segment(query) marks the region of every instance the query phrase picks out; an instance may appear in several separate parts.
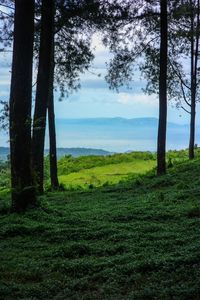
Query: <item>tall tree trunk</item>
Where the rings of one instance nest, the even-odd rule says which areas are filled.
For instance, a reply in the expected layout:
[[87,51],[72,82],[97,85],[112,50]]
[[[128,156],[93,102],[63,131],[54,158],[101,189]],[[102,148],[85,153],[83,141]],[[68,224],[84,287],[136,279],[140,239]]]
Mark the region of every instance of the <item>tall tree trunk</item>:
[[36,204],[36,200],[32,177],[31,164],[31,116],[32,94],[32,73],[33,51],[34,29],[34,0],[15,0],[14,33],[13,57],[12,68],[11,89],[10,98],[10,140],[11,162],[11,176],[12,198],[12,208],[16,211],[22,211],[29,207]]
[[193,159],[194,157],[194,149],[195,131],[195,98],[194,73],[194,20],[193,5],[192,1],[190,1],[191,13],[191,110],[190,127],[190,131],[189,150],[189,159]]
[[50,1],[43,0],[42,3],[41,36],[40,37],[39,62],[37,81],[36,98],[35,104],[34,121],[33,127],[32,148],[32,156],[33,166],[35,178],[39,193],[43,193],[44,167],[44,150],[45,138],[46,120],[46,116],[49,94],[50,96],[51,67],[52,45],[53,34],[54,26],[53,27],[54,19],[54,0],[48,0]]
[[54,87],[53,89],[54,83],[54,39],[53,41],[53,46],[51,66],[51,76],[50,91],[48,105],[48,114],[49,134],[49,144],[50,150],[49,154],[50,158],[50,170],[51,186],[54,190],[59,188],[59,184],[57,172],[57,156],[56,137],[55,121],[54,104]]
[[[191,9],[191,111],[190,126],[190,130],[189,151],[189,159],[194,159],[195,133],[195,127],[196,107],[196,99],[197,79],[197,73],[199,49],[199,17],[200,1],[198,0],[197,19],[197,23],[196,34],[195,39],[196,37],[196,44],[194,38],[194,16],[193,5],[192,1],[190,1]],[[194,45],[195,43],[196,47],[194,50]]]
[[159,120],[158,133],[157,156],[157,175],[166,174],[166,137],[167,115],[167,65],[168,43],[168,36],[167,31],[168,27],[167,12],[167,0],[160,0],[161,14],[161,32],[160,55],[160,64],[159,87]]

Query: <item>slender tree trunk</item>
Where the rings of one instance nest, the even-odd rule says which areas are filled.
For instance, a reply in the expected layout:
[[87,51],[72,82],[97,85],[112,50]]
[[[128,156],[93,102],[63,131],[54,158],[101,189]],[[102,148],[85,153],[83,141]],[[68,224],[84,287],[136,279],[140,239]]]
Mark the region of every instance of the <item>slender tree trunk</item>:
[[57,156],[56,137],[55,121],[54,104],[54,87],[53,89],[54,82],[54,39],[53,41],[53,46],[51,66],[51,79],[50,90],[48,106],[48,114],[49,134],[49,144],[50,150],[49,154],[50,158],[50,170],[51,186],[54,190],[59,188],[59,184],[57,172]]
[[196,118],[195,103],[194,96],[192,96],[191,112],[190,125],[190,133],[189,150],[189,160],[194,159],[194,153],[195,137],[195,116]]
[[157,175],[166,174],[166,137],[167,115],[167,65],[168,43],[168,36],[167,31],[168,27],[167,16],[167,0],[160,0],[161,12],[161,33],[160,56],[160,65],[159,88],[159,118],[158,133],[157,156]]
[[34,121],[33,127],[32,148],[32,156],[33,166],[35,178],[39,193],[43,193],[44,167],[44,149],[45,139],[46,119],[46,115],[50,90],[51,71],[52,41],[54,26],[53,27],[54,19],[54,0],[48,0],[50,1],[42,0],[42,9],[41,32],[40,39],[39,62],[37,81],[36,98],[35,104]]
[[30,206],[34,206],[36,204],[36,200],[32,177],[31,164],[31,116],[32,94],[32,73],[33,51],[34,29],[34,0],[15,0],[14,36],[12,72],[10,100],[10,140],[11,162],[11,176],[12,198],[12,208],[16,211],[22,211]]
[[194,149],[195,131],[195,102],[194,75],[194,22],[193,5],[192,1],[190,1],[191,11],[191,110],[190,127],[190,131],[189,150],[189,159],[193,159],[194,157]]
[[[196,36],[196,44],[194,39],[194,18],[193,5],[192,1],[190,1],[191,9],[191,110],[190,127],[190,131],[189,150],[189,159],[194,159],[195,133],[195,128],[196,108],[196,99],[197,79],[197,73],[199,49],[199,8],[200,4],[198,0],[197,21]],[[196,45],[196,49],[194,49],[194,43]]]

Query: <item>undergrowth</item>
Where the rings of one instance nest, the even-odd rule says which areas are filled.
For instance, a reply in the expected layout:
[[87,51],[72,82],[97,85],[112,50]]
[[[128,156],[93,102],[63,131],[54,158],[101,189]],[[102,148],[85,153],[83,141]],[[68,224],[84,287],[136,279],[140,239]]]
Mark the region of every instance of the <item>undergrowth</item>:
[[107,186],[97,189],[51,193],[46,193],[40,200],[41,204],[40,208],[30,210],[25,213],[17,214],[9,212],[10,199],[8,193],[0,194],[0,299],[132,299],[200,299],[200,178],[199,174],[200,166],[199,159],[192,162],[183,162],[170,169],[167,175],[156,178],[153,171],[136,179],[113,186]]

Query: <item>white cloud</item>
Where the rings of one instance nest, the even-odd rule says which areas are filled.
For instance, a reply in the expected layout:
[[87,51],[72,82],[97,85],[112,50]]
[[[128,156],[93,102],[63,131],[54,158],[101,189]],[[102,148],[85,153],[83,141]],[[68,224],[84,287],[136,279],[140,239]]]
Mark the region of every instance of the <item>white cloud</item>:
[[94,48],[96,53],[100,54],[100,53],[104,52],[103,53],[107,50],[106,49],[101,40],[101,39],[100,35],[96,34],[94,34],[92,38],[92,48]]
[[3,96],[8,96],[9,92],[5,90],[1,90],[0,93],[0,97]]
[[0,80],[0,85],[5,85],[3,86],[7,85],[6,86],[8,85],[9,87],[10,83],[10,79],[8,78],[9,79],[5,79],[7,78]]
[[146,105],[157,106],[158,104],[157,98],[156,95],[147,95],[140,93],[136,94],[120,93],[117,96],[117,102],[121,104],[128,105]]

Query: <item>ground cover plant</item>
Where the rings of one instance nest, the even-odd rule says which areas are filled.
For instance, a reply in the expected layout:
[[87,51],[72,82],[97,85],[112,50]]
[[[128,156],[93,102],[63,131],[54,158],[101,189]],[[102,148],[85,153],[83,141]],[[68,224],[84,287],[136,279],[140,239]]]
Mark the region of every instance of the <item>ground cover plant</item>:
[[1,241],[0,254],[0,294],[2,299],[182,299],[200,299],[200,262],[199,257],[200,237],[200,201],[199,177],[200,159],[190,162],[183,162],[173,166],[165,176],[156,177],[152,171],[129,182],[87,191],[69,191],[53,193],[48,193],[40,198],[40,208],[30,210],[22,214],[9,213],[9,194],[1,194],[0,209],[0,237]]

